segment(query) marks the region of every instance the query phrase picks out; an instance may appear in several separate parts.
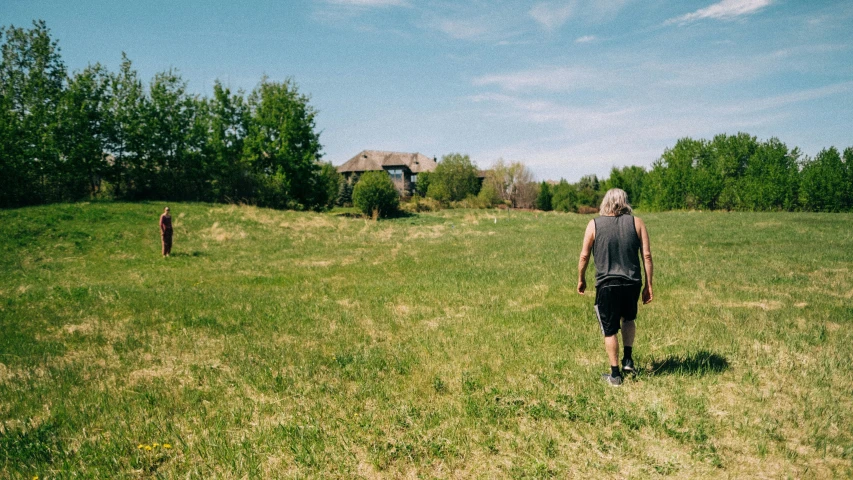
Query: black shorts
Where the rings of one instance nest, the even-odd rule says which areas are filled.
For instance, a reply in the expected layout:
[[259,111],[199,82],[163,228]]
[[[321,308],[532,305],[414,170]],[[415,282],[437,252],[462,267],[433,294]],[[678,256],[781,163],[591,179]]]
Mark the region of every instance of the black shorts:
[[641,284],[626,284],[622,281],[616,282],[610,281],[596,287],[596,293],[594,309],[604,336],[613,336],[621,329],[621,321],[632,321],[637,318],[638,302],[641,290]]

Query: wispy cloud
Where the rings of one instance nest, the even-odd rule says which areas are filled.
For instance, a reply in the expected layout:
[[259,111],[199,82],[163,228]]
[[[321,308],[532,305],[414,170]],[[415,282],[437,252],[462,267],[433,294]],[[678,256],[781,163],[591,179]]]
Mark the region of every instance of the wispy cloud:
[[537,2],[527,13],[546,30],[551,31],[558,29],[571,19],[578,17],[590,22],[598,23],[612,19],[630,0],[564,0],[560,1]]
[[491,74],[478,77],[473,80],[473,84],[477,86],[493,85],[508,91],[533,90],[562,91],[568,91],[596,86],[601,86],[613,83],[608,81],[604,73],[591,67],[547,67],[538,69],[527,70],[503,74]]
[[505,112],[513,116],[518,116],[527,121],[537,123],[556,123],[567,126],[571,125],[575,132],[593,130],[625,123],[630,119],[633,120],[633,114],[637,112],[635,108],[610,108],[602,107],[598,108],[578,107],[567,105],[545,100],[529,99],[509,95],[488,93],[473,96],[469,99],[475,102],[486,102],[499,104],[506,108]]
[[577,1],[570,1],[559,3],[539,3],[533,6],[529,12],[530,16],[547,30],[552,31],[562,26],[575,12],[577,5]]
[[450,37],[458,39],[475,39],[483,36],[490,30],[485,23],[472,20],[465,20],[443,19],[436,22],[436,28]]
[[800,90],[774,96],[757,99],[739,103],[735,105],[731,105],[720,107],[719,111],[730,114],[738,114],[751,113],[781,108],[797,103],[809,101],[846,93],[853,91],[853,81],[847,81],[814,88]]
[[698,60],[691,58],[638,58],[622,55],[613,55],[600,59],[596,64],[574,65],[554,65],[517,71],[487,74],[473,78],[472,84],[476,86],[493,86],[508,92],[572,92],[581,90],[602,91],[619,87],[645,91],[660,91],[671,88],[689,88],[718,86],[740,82],[750,82],[783,72],[810,71],[819,66],[822,59],[834,53],[850,50],[850,46],[839,44],[819,44],[815,45],[803,45],[761,53],[747,54],[725,54]]
[[343,6],[366,7],[377,7],[400,6],[405,6],[409,4],[406,0],[326,0],[326,3]]
[[587,36],[582,36],[576,39],[574,43],[589,43],[594,41],[597,40],[597,37],[593,35],[585,35]]
[[730,20],[746,15],[754,14],[763,9],[771,4],[771,0],[725,0],[688,14],[667,20],[664,24],[683,24],[705,19]]

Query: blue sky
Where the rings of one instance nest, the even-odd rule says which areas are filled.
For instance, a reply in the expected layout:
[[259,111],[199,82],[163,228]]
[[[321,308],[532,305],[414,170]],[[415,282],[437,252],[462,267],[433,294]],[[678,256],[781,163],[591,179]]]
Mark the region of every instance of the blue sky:
[[0,25],[26,26],[34,19],[45,19],[71,71],[99,61],[115,71],[124,50],[145,80],[162,70],[176,67],[194,93],[210,95],[216,78],[234,89],[252,90],[264,73],[273,80],[293,77],[319,111],[318,122],[326,160],[339,165],[363,149],[417,151],[433,157],[454,152],[467,153],[483,169],[499,158],[526,162],[538,179],[577,179],[588,172],[606,176],[612,166],[649,165],[680,137],[709,138],[718,133],[748,132],[763,139],[774,136],[812,156],[825,147],[853,145],[853,1],[744,0],[702,1],[559,0],[531,2],[412,0],[178,1],[75,1],[3,0],[0,4]]

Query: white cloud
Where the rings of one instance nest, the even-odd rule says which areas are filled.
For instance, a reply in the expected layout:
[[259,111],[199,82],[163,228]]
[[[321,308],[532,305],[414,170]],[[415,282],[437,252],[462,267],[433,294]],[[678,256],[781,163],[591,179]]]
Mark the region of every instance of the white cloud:
[[460,20],[444,19],[436,22],[436,28],[449,36],[458,39],[473,39],[481,37],[486,34],[489,30],[485,24],[470,20]]
[[682,24],[704,19],[731,20],[744,15],[748,15],[756,13],[771,4],[771,0],[723,0],[720,2],[707,7],[685,15],[667,20],[664,24],[670,24],[677,23]]
[[329,4],[345,6],[366,7],[375,7],[398,6],[405,6],[409,4],[404,0],[326,0]]
[[527,13],[546,30],[553,31],[563,26],[567,21],[576,17],[581,18],[587,22],[598,23],[612,19],[630,0],[562,0],[536,3]]
[[552,91],[568,91],[582,88],[599,87],[609,82],[605,74],[595,69],[587,67],[550,67],[540,69],[528,70],[504,74],[494,74],[481,76],[474,79],[473,84],[478,86],[495,85],[504,90],[513,91],[532,89],[538,89]]
[[474,102],[487,102],[500,105],[504,114],[535,123],[557,123],[570,128],[575,132],[586,132],[607,127],[624,124],[628,121],[633,119],[635,108],[620,108],[622,109],[575,107],[549,101],[521,98],[513,96],[500,94],[482,94],[471,97]]
[[814,88],[801,90],[764,98],[756,99],[728,106],[720,107],[719,111],[728,114],[737,114],[751,113],[780,108],[793,104],[827,97],[853,91],[853,81],[848,81]]
[[595,41],[597,37],[593,35],[585,35],[587,36],[582,36],[576,39],[574,43],[587,43]]
[[548,3],[539,3],[533,6],[529,12],[530,16],[547,30],[552,31],[562,26],[574,13],[577,6],[576,0],[560,4]]

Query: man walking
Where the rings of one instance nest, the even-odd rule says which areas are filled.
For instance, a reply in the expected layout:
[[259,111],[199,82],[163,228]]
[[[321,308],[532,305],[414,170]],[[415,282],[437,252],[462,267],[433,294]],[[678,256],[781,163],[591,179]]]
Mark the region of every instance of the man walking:
[[[604,336],[605,347],[612,371],[601,375],[603,380],[613,386],[621,386],[622,378],[618,361],[619,342],[617,335],[621,327],[624,347],[624,355],[621,363],[624,373],[635,373],[635,368],[632,356],[632,349],[636,330],[637,302],[642,292],[643,304],[652,302],[653,265],[648,233],[642,219],[633,216],[626,192],[620,189],[610,189],[605,195],[600,207],[600,217],[591,220],[587,226],[580,255],[578,270],[579,275],[577,292],[584,296],[586,288],[585,273],[592,253],[596,270],[595,279],[596,292],[594,309]],[[641,249],[646,278],[643,288],[639,254]]]

